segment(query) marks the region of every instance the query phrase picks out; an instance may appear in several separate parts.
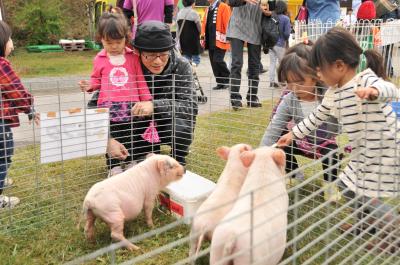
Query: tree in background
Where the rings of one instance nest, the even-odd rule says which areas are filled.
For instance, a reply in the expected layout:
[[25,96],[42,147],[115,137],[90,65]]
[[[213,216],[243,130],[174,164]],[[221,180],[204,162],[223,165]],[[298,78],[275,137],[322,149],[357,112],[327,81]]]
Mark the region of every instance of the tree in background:
[[41,44],[56,43],[61,35],[63,22],[62,19],[61,6],[60,1],[36,0],[30,0],[32,1],[27,1],[17,9],[13,18],[14,20],[15,37],[21,40],[23,36],[29,44]]
[[70,0],[66,1],[58,0],[8,0],[4,2],[7,23],[12,26],[13,34],[13,38],[17,43],[17,45],[51,44],[58,43],[60,38],[84,38],[88,36],[88,26],[87,5],[91,0]]

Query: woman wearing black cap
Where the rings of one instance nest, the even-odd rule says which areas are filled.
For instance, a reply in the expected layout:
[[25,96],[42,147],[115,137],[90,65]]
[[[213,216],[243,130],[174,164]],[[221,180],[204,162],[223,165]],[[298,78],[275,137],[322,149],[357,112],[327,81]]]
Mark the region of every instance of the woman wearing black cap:
[[[153,96],[153,102],[138,102],[132,109],[132,114],[143,117],[152,115],[156,121],[157,131],[160,138],[161,142],[157,144],[151,144],[145,141],[134,142],[134,153],[141,154],[156,153],[160,152],[160,145],[165,144],[171,146],[172,156],[176,158],[183,166],[186,163],[185,158],[187,156],[189,147],[192,142],[195,122],[198,111],[196,100],[196,93],[193,87],[193,83],[192,68],[188,61],[176,54],[173,49],[175,45],[168,25],[157,21],[146,21],[138,26],[133,45],[139,54],[143,72],[149,88]],[[111,140],[109,144],[108,152],[110,156],[117,158],[122,159],[127,155],[127,151],[115,140]]]

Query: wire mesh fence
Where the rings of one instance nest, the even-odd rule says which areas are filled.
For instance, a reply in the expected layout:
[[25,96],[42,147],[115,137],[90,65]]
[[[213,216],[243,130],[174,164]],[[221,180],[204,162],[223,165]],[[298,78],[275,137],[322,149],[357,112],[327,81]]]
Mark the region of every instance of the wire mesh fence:
[[[16,208],[3,210],[1,214],[1,228],[3,232],[24,231],[36,231],[58,222],[77,222],[84,196],[91,186],[107,177],[108,170],[104,156],[105,144],[98,140],[90,139],[90,134],[99,137],[98,133],[109,134],[108,128],[102,123],[95,123],[90,126],[91,117],[105,114],[85,107],[90,96],[79,92],[69,93],[59,87],[53,95],[36,95],[36,110],[42,114],[42,120],[53,118],[60,124],[72,124],[77,125],[74,129],[50,131],[40,126],[30,125],[21,117],[21,127],[14,129],[16,149],[9,175],[15,183],[4,189],[4,195],[20,197],[21,202]],[[371,222],[370,217],[383,209],[371,207],[373,200],[364,201],[360,207],[354,207],[359,198],[352,198],[333,204],[324,200],[323,178],[326,173],[331,174],[334,167],[344,167],[350,160],[357,160],[364,152],[356,149],[346,154],[348,139],[345,134],[341,134],[337,139],[340,156],[339,165],[331,165],[321,168],[321,160],[333,158],[331,150],[323,155],[314,150],[310,155],[318,160],[298,157],[300,166],[285,177],[297,176],[300,171],[306,177],[300,184],[288,188],[289,204],[287,211],[288,225],[273,230],[277,235],[283,232],[287,233],[285,252],[280,264],[374,264],[378,262],[390,264],[398,264],[398,225],[394,219],[386,220],[383,214]],[[258,96],[263,104],[263,108],[245,108],[237,112],[230,109],[229,91],[214,91],[210,89],[213,83],[205,78],[200,78],[205,94],[209,96],[207,103],[198,105],[200,115],[195,119],[194,128],[193,142],[186,160],[188,170],[217,182],[225,163],[216,156],[215,149],[221,145],[231,146],[241,142],[250,144],[254,147],[258,146],[277,103],[282,94],[281,90],[268,87],[268,82],[260,81],[260,92]],[[182,264],[188,263],[189,227],[181,220],[173,221],[174,218],[154,210],[156,229],[146,229],[142,219],[131,222],[127,236],[136,235],[130,240],[142,248],[145,254],[134,253],[127,255],[121,248],[122,244],[109,245],[108,228],[101,224],[97,225],[100,242],[99,247],[106,246],[92,253],[72,261],[70,264],[79,264],[101,259],[109,263]],[[69,145],[83,151],[80,157],[68,159],[68,154],[78,150],[67,150],[68,144],[56,148],[61,154],[60,160],[41,164],[41,159],[51,158],[57,160],[55,154],[43,157],[43,152],[50,151],[53,147],[43,150],[47,138],[53,143],[59,139],[72,140]],[[391,205],[390,212],[394,216],[398,216],[399,206],[399,197],[385,199],[385,205]],[[199,252],[199,262],[207,263],[211,246],[206,244]],[[103,147],[103,153],[91,156],[88,147],[92,141]],[[272,221],[268,219],[260,219],[248,230],[241,231],[244,235],[256,230],[257,226]],[[242,195],[238,200],[247,200],[257,194],[257,190],[249,194]],[[264,204],[274,205],[282,197],[277,195]],[[380,157],[383,151],[368,150],[369,155]],[[380,250],[381,245],[374,241],[384,242],[389,238],[388,246]],[[351,228],[343,231],[339,228],[348,223],[354,224]],[[63,114],[69,117],[79,117],[71,122],[61,118]],[[162,147],[161,152],[170,154],[168,143]],[[258,210],[251,207],[244,215],[249,216]],[[264,264],[262,260],[254,259],[254,264]],[[398,177],[392,176],[397,182],[394,188],[398,190]],[[250,248],[245,246],[243,253],[249,252]],[[344,187],[342,193],[344,197],[348,188]],[[60,135],[56,140],[48,136]],[[317,147],[317,142],[312,142],[311,147]],[[370,210],[369,214],[365,214],[364,208]],[[246,93],[246,87],[242,88],[242,93]],[[82,124],[86,124],[86,129],[82,130]],[[68,229],[76,229],[72,224]],[[82,232],[77,235],[85,238]],[[74,79],[69,84],[77,83]],[[274,254],[274,247],[269,254]],[[333,181],[338,185],[340,180]],[[240,256],[241,251],[234,254]],[[58,126],[49,124],[53,128]]]
[[[306,23],[298,21],[296,21],[293,28],[295,33],[292,37],[294,39],[293,43],[298,43],[303,42],[306,40],[315,41],[323,34],[333,27],[338,26],[344,27],[352,33],[364,51],[371,49],[376,49],[381,53],[384,59],[384,63],[387,73],[390,78],[395,78],[397,83],[398,81],[394,69],[399,67],[398,44],[400,40],[399,34],[400,24],[399,20],[387,20],[389,21],[375,20],[370,21],[366,20],[359,21],[347,25],[341,21],[337,22],[327,22],[323,23],[317,20]],[[365,68],[366,64],[365,57],[360,64],[360,69]]]
[[[400,152],[397,142],[387,146],[390,135],[387,124],[367,116],[354,116],[354,120],[363,119],[359,134],[353,142],[347,130],[339,130],[334,140],[338,148],[320,148],[321,136],[314,131],[308,141],[308,154],[292,156],[290,172],[283,177],[242,194],[230,205],[242,204],[245,208],[219,224],[237,224],[232,242],[246,242],[214,264],[220,264],[230,259],[248,259],[237,264],[269,264],[267,260],[277,256],[280,264],[400,264],[400,216],[399,180],[400,168]],[[80,93],[77,87],[78,80],[69,79],[48,84],[46,91],[39,91],[44,84],[29,84],[35,97],[35,110],[41,114],[41,125],[29,124],[25,116],[20,115],[21,126],[13,129],[15,149],[8,175],[14,182],[2,190],[5,196],[18,197],[21,201],[15,208],[0,211],[0,229],[3,234],[16,235],[46,230],[66,238],[69,251],[60,261],[70,264],[94,263],[117,264],[186,264],[195,260],[199,264],[209,264],[210,253],[227,243],[224,237],[213,245],[206,241],[195,256],[189,257],[190,229],[182,218],[178,220],[158,207],[154,211],[155,228],[147,228],[143,215],[126,224],[125,235],[142,250],[132,253],[123,249],[124,243],[110,244],[110,229],[100,221],[96,226],[96,244],[92,245],[84,240],[84,233],[75,227],[80,215],[83,199],[92,185],[107,178],[111,161],[104,156],[110,136],[112,131],[109,121],[112,107],[90,109],[86,106],[92,95]],[[147,141],[146,149],[127,148],[131,157],[123,164],[117,164],[124,169],[129,168],[132,162],[140,161],[147,152],[159,152],[183,159],[187,169],[216,183],[225,165],[224,161],[217,157],[215,150],[221,146],[232,146],[238,143],[246,143],[258,147],[268,125],[277,112],[276,106],[282,100],[285,83],[274,89],[266,80],[260,80],[258,97],[263,106],[259,108],[244,107],[237,112],[232,109],[228,90],[212,90],[214,79],[197,74],[202,91],[184,88],[196,86],[192,80],[176,84],[182,77],[169,77],[171,90],[166,97],[158,98],[166,104],[166,109],[156,109],[148,120],[124,121],[128,128],[128,142]],[[392,191],[389,197],[378,192],[377,196],[362,196],[362,188],[351,189],[341,181],[344,177],[334,178],[336,169],[342,175],[349,163],[357,164],[358,184],[362,187],[369,181],[380,183],[375,188]],[[372,105],[360,105],[360,100],[354,97],[348,106],[338,111],[338,116],[354,112],[362,115],[371,110],[376,111]],[[377,177],[371,180],[364,166],[367,156],[379,165],[374,168]],[[392,48],[393,76],[399,76],[397,41]],[[331,187],[338,187],[342,198],[335,203],[325,199]],[[244,79],[240,90],[245,103],[248,82]],[[153,122],[161,144],[157,143],[153,128],[147,136],[143,136]],[[181,123],[187,134],[176,135],[176,126]],[[268,185],[286,188],[271,195]],[[158,87],[150,87],[150,95],[157,100]],[[289,154],[304,150],[290,146],[285,152]],[[272,240],[284,237],[284,245],[272,244]],[[278,207],[282,202],[288,196],[288,206]],[[287,215],[287,223],[274,220]],[[207,96],[207,101],[199,102],[199,96]],[[267,178],[270,171],[259,169]],[[265,214],[265,209],[273,209],[273,213]],[[133,131],[138,123],[141,132]],[[216,205],[211,211],[220,209],[222,205]],[[300,106],[304,103],[297,99],[295,103]],[[281,136],[281,132],[273,136],[277,139]],[[327,125],[337,125],[328,120]],[[184,100],[179,93],[186,93]],[[170,126],[158,126],[164,122]],[[182,139],[188,141],[180,144]],[[388,167],[392,168],[388,175]]]

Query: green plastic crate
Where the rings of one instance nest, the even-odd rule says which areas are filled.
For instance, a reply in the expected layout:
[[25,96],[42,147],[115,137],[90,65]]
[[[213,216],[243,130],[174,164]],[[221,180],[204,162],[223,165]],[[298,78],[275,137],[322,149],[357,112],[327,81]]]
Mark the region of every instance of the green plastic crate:
[[37,52],[35,53],[44,52],[62,52],[64,51],[60,45],[30,45],[32,46],[28,46],[25,48],[29,51],[27,52]]
[[98,44],[94,41],[85,41],[85,47],[93,50],[101,50],[102,48],[103,47],[99,44]]

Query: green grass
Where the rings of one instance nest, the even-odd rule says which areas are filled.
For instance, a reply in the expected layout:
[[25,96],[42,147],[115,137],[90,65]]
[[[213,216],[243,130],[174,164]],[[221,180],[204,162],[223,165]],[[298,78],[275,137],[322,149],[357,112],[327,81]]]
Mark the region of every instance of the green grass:
[[10,60],[15,70],[22,78],[37,77],[65,76],[74,75],[89,75],[92,69],[93,64],[92,64],[94,56],[96,55],[97,51],[87,51],[65,52],[43,53],[28,53],[25,49],[19,48],[14,51],[13,55],[8,58]]
[[[10,175],[16,182],[16,186],[11,189],[12,194],[21,198],[21,204],[13,211],[0,213],[0,264],[59,264],[92,252],[100,248],[108,246],[111,242],[109,229],[101,222],[96,222],[96,244],[90,244],[85,241],[83,231],[76,228],[83,198],[90,186],[104,178],[106,174],[103,157],[94,157],[44,165],[40,165],[35,159],[38,155],[38,147],[31,146],[16,150]],[[219,146],[243,142],[258,146],[268,120],[271,107],[271,102],[264,102],[263,109],[245,110],[238,112],[219,112],[199,117],[197,122],[195,138],[188,160],[188,169],[212,180],[216,181],[225,164],[215,155],[215,149]],[[314,241],[329,228],[348,215],[345,210],[337,214],[332,214],[336,207],[327,205],[288,231],[288,241],[315,223],[329,215],[329,221],[310,230],[295,244],[298,251],[315,241],[315,245],[297,258],[297,264],[301,264],[323,248],[329,242],[337,238],[341,234],[334,228],[323,240]],[[190,228],[184,224],[164,233],[136,243],[145,253],[188,235]],[[184,244],[141,263],[163,265],[171,264],[187,257],[188,245]],[[322,196],[316,195],[308,202],[288,213],[290,221],[297,220],[317,207],[323,202]],[[136,220],[126,223],[125,236],[130,237],[150,231],[145,223],[143,214]],[[291,202],[310,197],[319,187],[319,181],[314,181],[304,187],[290,194]],[[173,222],[174,218],[154,210],[154,222],[157,228]],[[117,250],[115,257],[117,262],[127,261],[141,253],[131,253],[126,250]],[[330,264],[336,264],[348,255],[367,255],[364,251],[353,252],[355,248],[348,247],[342,255]],[[351,235],[332,246],[329,251],[330,255],[340,251],[345,243],[353,239]],[[109,264],[113,256],[105,255],[85,264]],[[321,170],[320,165],[307,168],[306,176],[312,175]],[[285,258],[290,256],[295,252],[294,245],[286,249]],[[322,264],[326,255],[321,255],[310,264]],[[207,264],[207,257],[203,257],[199,264]],[[304,164],[311,160],[300,158],[300,163]],[[370,254],[365,261],[369,261],[375,256]],[[396,258],[391,264],[395,264]]]

